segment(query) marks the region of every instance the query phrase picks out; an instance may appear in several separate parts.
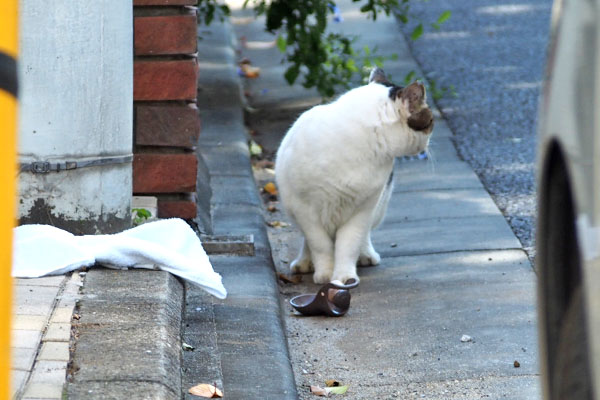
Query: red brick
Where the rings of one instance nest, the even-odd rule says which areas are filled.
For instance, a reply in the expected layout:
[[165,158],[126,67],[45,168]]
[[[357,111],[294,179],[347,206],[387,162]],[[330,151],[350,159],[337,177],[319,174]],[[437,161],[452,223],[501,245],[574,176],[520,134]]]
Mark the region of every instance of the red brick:
[[135,141],[137,145],[154,146],[165,146],[191,148],[195,146],[199,136],[200,130],[200,119],[197,108],[195,104],[190,104],[186,105],[136,105]]
[[163,201],[159,200],[158,205],[158,218],[173,218],[192,219],[196,217],[197,213],[197,206],[195,202],[191,201]]
[[195,100],[197,93],[197,82],[198,70],[195,58],[188,60],[164,61],[134,61],[134,100]]
[[195,192],[196,187],[197,169],[197,159],[195,154],[142,154],[134,154],[133,167],[133,190],[134,194],[166,193]]
[[172,16],[140,17],[134,18],[134,47],[136,55],[163,55],[186,54],[195,53],[197,48],[196,15],[174,15]]
[[164,6],[185,5],[197,5],[199,0],[133,0],[133,5],[136,6]]

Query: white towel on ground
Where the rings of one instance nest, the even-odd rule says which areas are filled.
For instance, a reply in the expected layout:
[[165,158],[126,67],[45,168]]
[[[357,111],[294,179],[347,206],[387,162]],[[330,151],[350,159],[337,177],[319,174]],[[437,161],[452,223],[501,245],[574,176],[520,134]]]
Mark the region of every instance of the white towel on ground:
[[58,228],[47,225],[24,225],[14,228],[12,277],[32,278],[48,275],[58,275],[83,267],[89,267],[97,263],[114,268],[158,268],[178,276],[202,288],[222,300],[227,294],[220,275],[214,271],[198,237],[185,221],[175,218],[146,223],[120,233],[109,235],[93,235],[77,236]]

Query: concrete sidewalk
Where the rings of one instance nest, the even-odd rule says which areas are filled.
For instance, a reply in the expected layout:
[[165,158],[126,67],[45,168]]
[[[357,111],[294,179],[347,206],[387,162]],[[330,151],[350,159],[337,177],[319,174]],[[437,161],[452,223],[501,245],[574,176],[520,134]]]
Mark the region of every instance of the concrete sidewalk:
[[[534,291],[535,277],[525,253],[473,171],[457,156],[450,131],[438,112],[431,145],[436,161],[404,161],[396,163],[396,188],[385,223],[373,234],[374,244],[384,259],[379,267],[360,269],[361,285],[354,290],[351,310],[344,318],[301,318],[292,312],[286,301],[295,294],[317,291],[308,275],[300,285],[278,285],[275,271],[286,272],[297,250],[299,235],[293,227],[266,228],[265,221],[285,220],[284,214],[264,212],[250,166],[245,122],[268,153],[275,151],[283,134],[302,111],[320,101],[320,96],[297,85],[290,87],[283,81],[284,64],[270,34],[264,32],[264,22],[230,2],[234,12],[230,23],[199,27],[200,105],[203,128],[198,151],[205,161],[211,187],[199,185],[201,201],[208,200],[215,235],[254,235],[254,256],[211,255],[214,268],[222,274],[230,297],[222,302],[160,271],[88,271],[75,313],[69,370],[63,352],[48,359],[52,323],[63,324],[72,317],[60,302],[76,300],[64,294],[80,292],[79,281],[50,280],[17,282],[16,313],[26,315],[28,302],[37,299],[34,317],[16,317],[13,329],[32,331],[27,342],[22,331],[13,335],[18,356],[13,359],[15,389],[31,398],[61,398],[66,372],[70,375],[65,394],[72,399],[191,398],[186,389],[198,383],[218,383],[228,399],[310,399],[309,385],[323,385],[325,379],[336,379],[351,386],[345,398],[360,399],[414,398],[445,399],[502,398],[539,399]],[[398,82],[409,70],[419,71],[392,16],[368,22],[350,1],[340,2],[345,22],[334,27],[361,34],[361,42],[399,56],[384,67]],[[243,56],[262,69],[259,79],[240,81],[236,63]],[[40,376],[54,386],[39,386],[44,392],[28,392]],[[272,178],[267,170],[258,171],[259,185]],[[196,347],[194,351],[182,351],[182,342]],[[65,350],[63,336],[55,347]],[[31,297],[29,290],[46,293]],[[251,108],[245,107],[244,92]],[[31,320],[35,325],[20,325]],[[463,335],[472,337],[462,343]]]
[[[299,317],[285,304],[287,333],[298,392],[300,399],[314,398],[309,392],[310,385],[324,385],[325,379],[337,379],[350,386],[347,396],[352,399],[393,398],[462,399],[490,398],[535,399],[540,397],[538,378],[535,300],[535,276],[526,254],[504,218],[470,167],[458,157],[452,140],[453,134],[436,109],[436,123],[430,146],[434,158],[426,161],[398,160],[395,170],[395,189],[384,224],[372,233],[373,241],[382,258],[381,266],[360,269],[361,284],[353,293],[352,306],[348,314],[340,319]],[[282,76],[286,66],[278,62],[282,56],[272,42],[274,37],[264,32],[263,22],[254,20],[250,11],[236,10],[233,15],[237,36],[246,38],[240,54],[262,70],[260,78],[244,81],[252,111],[247,114],[248,125],[257,135],[253,138],[269,152],[275,152],[283,135],[300,113],[320,100],[315,93],[288,87]],[[358,35],[357,46],[379,47],[383,53],[399,55],[396,61],[386,61],[383,69],[399,83],[411,69],[422,77],[395,19],[379,16],[376,23],[366,19],[350,1],[340,1],[343,23],[334,25],[334,29]],[[293,226],[268,228],[277,271],[287,273],[299,247],[299,235]],[[297,294],[314,292],[318,289],[306,275],[300,285],[280,286],[285,301]],[[267,169],[256,173],[260,185],[274,179]],[[264,213],[268,221],[288,221],[281,212]]]

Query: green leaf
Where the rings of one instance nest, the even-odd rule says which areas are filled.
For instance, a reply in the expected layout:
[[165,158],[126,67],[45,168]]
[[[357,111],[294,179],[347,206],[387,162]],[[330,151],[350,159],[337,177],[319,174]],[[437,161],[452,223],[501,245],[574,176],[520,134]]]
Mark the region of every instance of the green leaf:
[[423,25],[420,23],[412,32],[410,36],[411,40],[417,40],[423,33]]
[[279,35],[277,38],[276,43],[278,48],[280,52],[285,53],[287,48],[287,44],[286,39],[282,36],[284,35]]
[[438,25],[443,23],[448,20],[451,16],[451,12],[450,10],[446,10],[438,17],[437,21],[436,21]]
[[353,72],[358,72],[358,68],[356,66],[355,60],[353,59],[348,59],[345,63],[345,68]]
[[151,217],[152,215],[152,214],[149,210],[142,208],[133,208],[132,210],[135,214],[136,212],[136,216],[142,219],[147,219]]
[[416,75],[415,71],[411,71],[405,76],[404,80],[404,84],[407,85],[413,81]]
[[346,393],[348,389],[348,385],[344,385],[342,386],[338,386],[325,388],[325,391],[329,394],[335,394],[342,395]]
[[294,83],[296,80],[300,72],[300,69],[298,65],[293,65],[292,67],[288,68],[284,74],[284,76],[286,80],[290,85]]
[[250,140],[249,145],[249,151],[251,156],[261,156],[263,152],[262,147],[257,143],[253,140]]

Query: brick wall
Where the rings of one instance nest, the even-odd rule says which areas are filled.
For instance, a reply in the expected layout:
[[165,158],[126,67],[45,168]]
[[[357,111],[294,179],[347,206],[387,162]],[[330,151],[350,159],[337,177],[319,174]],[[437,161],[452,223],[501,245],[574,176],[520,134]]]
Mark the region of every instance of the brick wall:
[[196,104],[198,71],[196,51],[197,47],[196,8],[197,0],[134,0],[134,109],[135,115],[133,177],[133,191],[135,195],[150,195],[158,197],[158,218],[177,217],[188,219],[195,218],[197,214],[195,196],[198,161],[193,150],[200,132],[200,120]]

